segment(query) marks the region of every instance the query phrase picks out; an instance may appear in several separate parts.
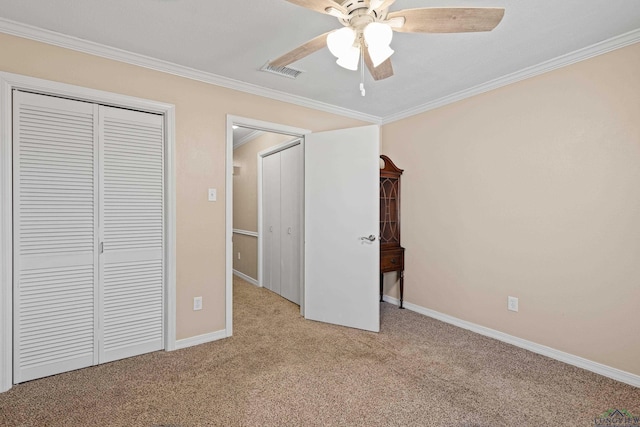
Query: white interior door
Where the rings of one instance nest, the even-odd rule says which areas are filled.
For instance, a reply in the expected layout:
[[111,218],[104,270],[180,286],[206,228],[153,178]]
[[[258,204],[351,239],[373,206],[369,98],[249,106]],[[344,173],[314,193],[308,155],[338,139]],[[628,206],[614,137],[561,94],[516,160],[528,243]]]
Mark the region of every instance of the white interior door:
[[280,177],[281,160],[280,153],[276,153],[263,158],[263,194],[265,210],[264,211],[264,224],[263,228],[264,244],[264,261],[263,284],[266,288],[280,294],[280,261],[281,257],[280,238],[280,218],[281,214]]
[[379,126],[368,126],[305,135],[305,317],[309,319],[377,332],[379,328],[379,179]]
[[89,103],[14,91],[14,343],[14,382],[16,383],[96,364],[95,333],[97,321],[94,310],[98,277],[96,243],[97,202],[95,192],[97,185],[97,172],[95,151],[96,107]]
[[302,184],[303,180],[302,163],[302,146],[298,144],[280,152],[281,162],[281,270],[281,296],[295,303],[300,305],[301,257],[301,242],[300,238],[301,228],[302,198]]
[[103,213],[100,226],[103,249],[100,259],[102,276],[101,297],[102,321],[100,355],[100,363],[163,349],[164,231],[164,152],[163,117],[159,115],[100,106],[101,196]]

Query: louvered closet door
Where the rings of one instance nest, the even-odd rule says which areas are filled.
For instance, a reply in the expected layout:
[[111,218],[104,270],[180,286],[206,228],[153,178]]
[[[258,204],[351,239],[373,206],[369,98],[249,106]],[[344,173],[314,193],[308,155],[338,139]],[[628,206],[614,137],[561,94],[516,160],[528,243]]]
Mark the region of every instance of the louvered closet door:
[[97,361],[95,334],[95,311],[97,274],[97,203],[96,199],[97,181],[95,147],[95,106],[88,103],[14,91],[14,136],[13,140],[14,160],[13,164],[14,178],[14,382],[20,382],[92,365]]
[[100,106],[102,167],[101,188],[104,213],[102,220],[104,251],[101,257],[102,283],[102,331],[100,355],[100,363],[163,349],[164,213],[164,154],[163,117],[158,115]]

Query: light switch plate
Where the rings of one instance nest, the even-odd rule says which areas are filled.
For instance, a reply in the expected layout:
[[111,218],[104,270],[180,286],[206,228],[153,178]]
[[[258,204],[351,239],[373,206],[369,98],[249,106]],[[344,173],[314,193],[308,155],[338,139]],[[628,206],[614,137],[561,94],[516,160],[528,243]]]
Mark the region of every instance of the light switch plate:
[[217,189],[213,188],[209,188],[208,191],[208,200],[211,201],[216,201],[217,199]]
[[194,297],[193,304],[193,311],[202,310],[202,298],[201,296],[199,297]]

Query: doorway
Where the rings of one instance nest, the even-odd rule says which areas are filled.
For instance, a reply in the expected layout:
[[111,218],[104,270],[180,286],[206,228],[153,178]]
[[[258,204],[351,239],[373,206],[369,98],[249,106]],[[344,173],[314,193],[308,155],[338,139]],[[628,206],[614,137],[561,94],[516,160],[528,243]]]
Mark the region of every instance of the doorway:
[[302,139],[289,135],[233,125],[233,275],[256,286],[264,287],[296,304],[301,305],[302,283],[302,213],[303,201],[302,192],[303,176]]
[[[261,174],[262,164],[258,152],[267,152],[274,147],[296,140],[302,145],[304,144],[304,135],[311,132],[306,129],[298,128],[237,116],[227,115],[226,152],[227,177],[225,190],[226,196],[226,279],[225,294],[226,316],[226,330],[227,336],[231,336],[233,332],[232,320],[233,316],[233,274],[257,286],[262,286],[261,279],[262,261],[262,222],[260,216],[261,212],[262,194],[261,187],[258,183],[258,178]],[[242,186],[250,187],[253,179],[255,184],[255,195],[252,207],[247,208],[247,204],[241,202],[238,206],[234,200],[234,181],[242,182]],[[244,136],[237,141],[236,146],[240,151],[246,145],[252,144],[252,140],[263,139],[256,144],[259,148],[251,149],[244,161],[253,163],[243,168],[242,164],[234,163],[234,131],[244,130]],[[255,208],[255,217],[250,214],[246,217],[241,216],[234,222],[235,209],[245,209],[245,213]],[[255,257],[255,268],[241,262],[251,256]],[[301,298],[301,312],[303,312],[303,298]],[[243,272],[236,267],[249,269]],[[255,169],[255,175],[250,171]],[[255,255],[249,254],[255,250]],[[242,258],[245,250],[245,259]],[[237,258],[240,251],[240,259]]]
[[[233,125],[278,133],[300,138],[303,146],[304,170],[303,294],[301,298],[301,309],[306,319],[361,329],[375,332],[379,332],[379,244],[376,236],[379,229],[379,162],[380,128],[374,125],[313,133],[307,130],[228,115],[226,128],[227,142],[225,199],[226,203],[226,335],[233,335],[233,280]],[[262,232],[258,221],[258,235]]]

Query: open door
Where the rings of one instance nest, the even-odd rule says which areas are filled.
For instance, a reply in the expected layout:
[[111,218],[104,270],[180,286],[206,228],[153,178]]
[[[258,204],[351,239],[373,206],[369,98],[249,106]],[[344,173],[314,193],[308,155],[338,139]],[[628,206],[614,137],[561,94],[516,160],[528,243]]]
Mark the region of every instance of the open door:
[[304,298],[306,318],[375,332],[379,332],[379,126],[367,126],[363,127],[309,134],[305,136],[305,286]]

